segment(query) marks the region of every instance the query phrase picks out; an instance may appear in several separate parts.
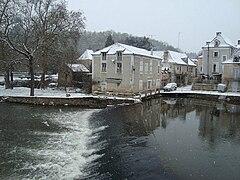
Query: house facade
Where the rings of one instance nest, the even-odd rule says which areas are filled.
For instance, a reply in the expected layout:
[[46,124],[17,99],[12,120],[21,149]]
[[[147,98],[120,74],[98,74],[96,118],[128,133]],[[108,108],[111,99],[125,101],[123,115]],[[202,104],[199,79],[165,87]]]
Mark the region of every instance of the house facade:
[[161,84],[161,58],[150,54],[152,53],[146,50],[127,45],[118,43],[115,44],[93,53],[93,68],[92,79],[93,83],[92,88],[93,92],[95,91],[103,93],[109,92],[121,94],[134,94],[148,90],[155,90],[160,88]]
[[164,51],[154,51],[154,55],[158,56],[163,58],[162,67],[162,82],[164,85],[170,82],[174,82],[178,84],[178,86],[182,85],[186,85],[192,82],[195,77],[197,76],[196,72],[197,65],[192,61],[188,58],[186,54],[168,50]]
[[[235,92],[240,91],[240,49],[238,49],[231,58],[222,63],[224,68],[223,69],[223,77],[222,82],[227,85],[229,91]],[[240,45],[240,42],[239,43]]]
[[202,46],[203,54],[203,63],[202,61],[203,71],[204,75],[205,75],[211,79],[214,79],[219,81],[220,83],[223,71],[222,62],[223,62],[231,58],[236,48],[231,41],[227,38],[223,36],[221,32],[216,32],[216,36],[211,41],[207,42],[205,46],[203,48]]

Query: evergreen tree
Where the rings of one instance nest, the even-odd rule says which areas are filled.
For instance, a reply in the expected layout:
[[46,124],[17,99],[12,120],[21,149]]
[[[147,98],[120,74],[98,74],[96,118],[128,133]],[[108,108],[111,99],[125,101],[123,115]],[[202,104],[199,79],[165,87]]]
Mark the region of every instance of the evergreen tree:
[[151,42],[149,42],[149,38],[145,37],[138,37],[130,36],[126,38],[124,42],[124,44],[130,45],[135,47],[142,48],[147,50],[151,50],[152,46]]
[[108,35],[107,39],[105,43],[105,47],[107,47],[115,43],[113,39],[111,34],[109,34],[109,37]]

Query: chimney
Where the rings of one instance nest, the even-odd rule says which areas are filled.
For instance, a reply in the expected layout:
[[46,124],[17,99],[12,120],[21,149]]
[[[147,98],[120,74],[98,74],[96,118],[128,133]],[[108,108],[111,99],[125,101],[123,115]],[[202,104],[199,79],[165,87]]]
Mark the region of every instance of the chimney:
[[163,59],[165,63],[166,62],[168,61],[168,54],[169,52],[168,51],[164,51]]
[[240,45],[240,40],[239,38],[237,46],[238,45]]
[[151,48],[151,54],[153,57],[153,48]]
[[216,36],[221,35],[221,32],[216,32]]
[[210,43],[210,41],[207,41],[206,44],[208,47]]

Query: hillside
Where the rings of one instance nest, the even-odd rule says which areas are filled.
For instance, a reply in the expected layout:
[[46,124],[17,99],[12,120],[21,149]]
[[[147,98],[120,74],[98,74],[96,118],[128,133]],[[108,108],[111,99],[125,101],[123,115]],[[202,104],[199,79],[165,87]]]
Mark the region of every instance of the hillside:
[[149,50],[150,46],[153,47],[154,50],[169,50],[178,51],[177,49],[165,42],[163,42],[147,38],[148,37],[140,37],[134,36],[130,34],[111,31],[98,32],[94,32],[84,31],[79,41],[78,48],[78,50],[80,54],[84,52],[87,49],[91,49],[94,51],[95,51],[104,47],[108,36],[111,34],[114,41],[114,42],[118,42],[132,45],[131,43],[133,40],[136,44],[136,42],[145,43],[142,47],[148,50]]

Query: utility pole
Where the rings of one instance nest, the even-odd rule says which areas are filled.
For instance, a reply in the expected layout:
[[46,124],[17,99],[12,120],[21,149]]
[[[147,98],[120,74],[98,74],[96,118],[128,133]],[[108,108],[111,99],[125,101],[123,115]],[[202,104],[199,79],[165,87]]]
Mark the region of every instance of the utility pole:
[[178,32],[178,47],[176,48],[180,49],[180,36],[182,33],[183,32]]
[[206,42],[207,46],[207,74],[209,80],[209,46],[210,42]]

